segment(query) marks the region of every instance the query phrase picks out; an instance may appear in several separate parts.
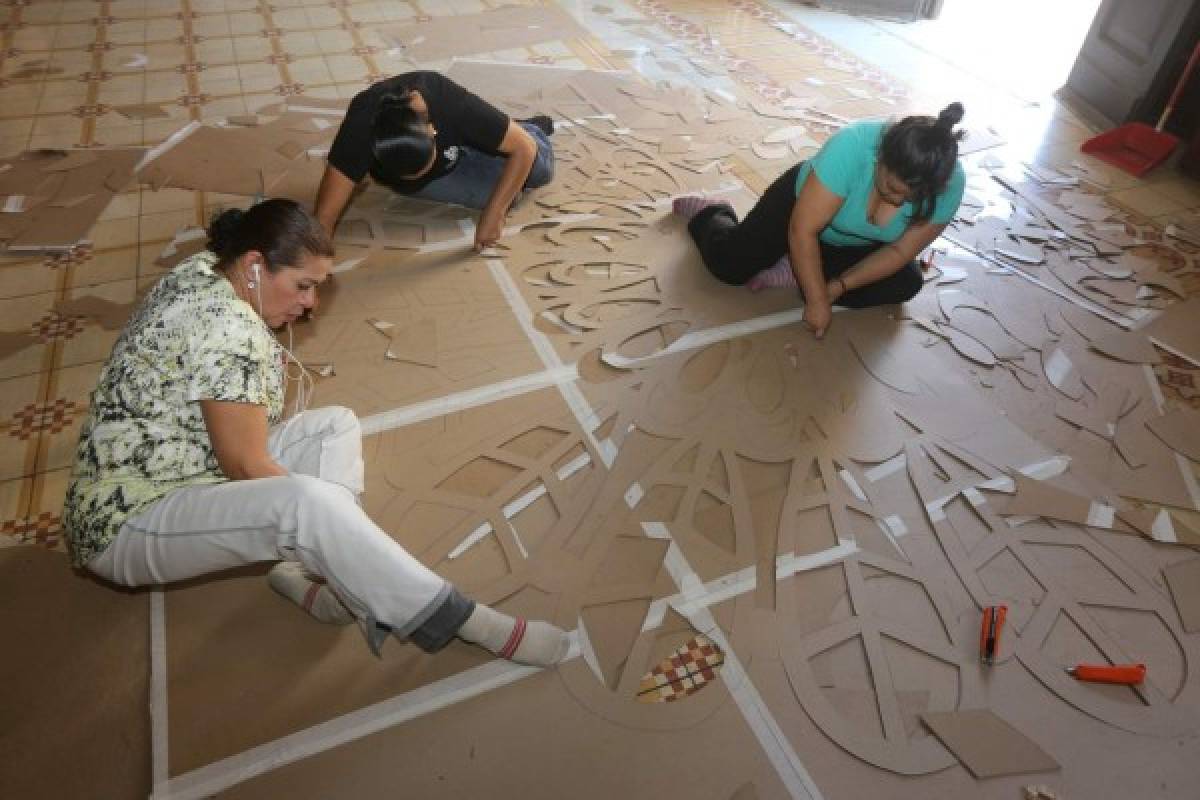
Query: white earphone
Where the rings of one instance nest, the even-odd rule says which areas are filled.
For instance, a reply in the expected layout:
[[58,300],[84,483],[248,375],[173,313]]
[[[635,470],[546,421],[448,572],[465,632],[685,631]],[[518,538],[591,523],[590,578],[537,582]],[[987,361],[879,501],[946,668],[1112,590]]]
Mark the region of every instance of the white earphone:
[[[290,321],[287,325],[288,337],[288,346],[280,345],[286,355],[289,366],[294,364],[299,369],[299,375],[293,376],[291,369],[286,367],[286,379],[297,381],[297,390],[295,400],[294,413],[299,413],[305,410],[315,384],[315,380],[299,359],[292,352],[293,343],[292,338],[292,329]],[[256,290],[260,316],[263,308],[261,289],[258,284],[261,279],[260,264],[256,260],[252,264],[253,278],[247,281],[247,288]]]

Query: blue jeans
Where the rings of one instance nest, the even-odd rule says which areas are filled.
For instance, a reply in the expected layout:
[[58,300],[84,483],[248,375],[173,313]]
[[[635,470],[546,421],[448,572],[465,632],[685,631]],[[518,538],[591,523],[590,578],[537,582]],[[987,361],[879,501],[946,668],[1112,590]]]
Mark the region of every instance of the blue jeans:
[[[431,182],[410,196],[445,203],[451,203],[475,209],[482,209],[487,203],[507,161],[506,156],[495,156],[467,147],[461,147],[456,167],[448,174]],[[537,126],[520,121],[520,126],[533,137],[537,147],[537,153],[522,189],[536,188],[548,184],[553,177],[555,159],[552,146],[547,136]]]

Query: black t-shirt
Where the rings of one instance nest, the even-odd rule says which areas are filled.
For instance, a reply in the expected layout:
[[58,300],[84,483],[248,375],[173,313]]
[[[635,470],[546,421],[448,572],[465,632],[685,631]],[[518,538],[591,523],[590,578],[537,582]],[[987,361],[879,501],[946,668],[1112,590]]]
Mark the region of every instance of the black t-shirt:
[[[368,174],[400,193],[412,193],[451,171],[457,163],[460,147],[464,145],[497,156],[509,124],[508,116],[450,79],[432,71],[414,71],[377,82],[355,96],[351,102],[328,155],[328,162],[356,184]],[[373,125],[380,99],[386,94],[402,95],[411,89],[417,91],[425,101],[435,131],[436,160],[430,170],[419,179],[398,182],[385,180],[373,155]]]

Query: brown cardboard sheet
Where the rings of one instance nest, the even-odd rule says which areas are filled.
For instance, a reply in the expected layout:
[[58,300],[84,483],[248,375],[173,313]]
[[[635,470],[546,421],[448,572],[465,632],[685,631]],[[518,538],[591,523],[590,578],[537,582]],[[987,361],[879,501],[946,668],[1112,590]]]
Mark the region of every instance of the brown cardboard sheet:
[[[394,797],[398,786],[415,797],[575,797],[587,800],[618,796],[643,798],[667,793],[726,799],[747,782],[753,783],[760,800],[782,800],[790,796],[721,682],[686,700],[652,706],[669,713],[711,693],[721,693],[716,712],[681,729],[630,728],[588,712],[553,673],[541,674],[458,705],[447,712],[426,716],[253,779],[227,792],[229,798],[312,797],[335,795],[345,791],[345,774],[355,774],[356,794],[364,800]],[[669,770],[660,760],[664,748],[671,750]]]
[[1163,415],[1149,418],[1146,422],[1147,427],[1170,448],[1194,461],[1200,462],[1200,412],[1185,407],[1170,411]]
[[[282,114],[255,126],[220,127],[199,125],[147,164],[139,174],[144,181],[159,176],[157,183],[182,188],[231,194],[286,196],[309,204],[315,194],[324,166],[323,159],[307,155],[309,149],[326,147],[336,133],[338,117],[324,114],[285,109]],[[320,120],[328,126],[318,129],[312,120]],[[239,152],[239,159],[228,158],[231,152]]]
[[126,118],[137,120],[166,118],[170,115],[160,104],[131,104],[129,105],[116,106],[112,109]]
[[[372,261],[338,274],[322,289],[320,306],[310,321],[293,325],[295,355],[304,363],[334,364],[336,375],[317,379],[314,404],[345,404],[363,416],[537,371],[544,368],[484,263],[468,258],[468,252],[450,251],[419,256],[392,255],[393,251],[384,251]],[[367,323],[373,317],[393,324],[390,340]],[[396,359],[386,357],[390,346]]]
[[589,35],[567,12],[556,6],[506,6],[473,14],[456,14],[429,18],[413,24],[384,26],[377,30],[385,39],[402,48],[407,57],[418,64],[457,56],[508,50],[548,41],[585,38]]
[[0,626],[5,632],[7,657],[0,668],[0,707],[4,707],[4,723],[0,738],[6,756],[0,760],[0,782],[7,797],[90,796],[101,788],[112,796],[143,797],[150,795],[150,724],[146,706],[149,689],[148,593],[118,589],[69,568],[65,554],[36,546],[0,547]]
[[4,236],[9,251],[67,250],[86,239],[89,231],[114,195],[132,180],[132,170],[144,152],[141,148],[88,150],[86,156],[77,155],[82,151],[41,151],[26,153],[5,161],[13,167],[0,173],[0,195],[28,192],[31,185],[47,193],[37,205],[30,205],[20,214],[4,215]]
[[989,709],[922,714],[921,719],[977,779],[1007,775],[1054,771],[1059,770],[1059,764],[1032,740]]
[[1165,567],[1162,573],[1180,617],[1183,630],[1189,633],[1200,631],[1200,559],[1193,558]]
[[1195,363],[1200,363],[1200,304],[1200,297],[1173,304],[1146,326],[1136,329],[1158,343]]
[[[1164,658],[1170,673],[1178,674],[1180,654],[1186,662],[1200,656],[1195,643],[1182,636],[1160,590],[1076,526],[1048,526],[1034,521],[1012,528],[997,521],[988,501],[957,500],[947,489],[994,474],[993,469],[965,451],[940,442],[906,443],[906,467],[925,507],[925,515],[960,579],[979,607],[995,604],[995,597],[982,576],[979,548],[984,546],[992,561],[1006,551],[1045,592],[1028,622],[1009,639],[1013,654],[1050,692],[1084,712],[1122,730],[1153,735],[1190,736],[1200,729],[1200,718],[1189,712],[1184,697],[1200,689],[1187,682],[1179,693],[1163,688],[1154,677],[1133,688],[1139,702],[1132,705],[1127,692],[1107,694],[1072,680],[1062,666],[1101,659],[1113,663]],[[942,458],[941,470],[951,469],[949,487],[933,466],[928,454],[934,448],[954,456],[954,463]],[[1128,616],[1135,608],[1143,631],[1155,630],[1155,640],[1141,638]],[[1100,609],[1126,609],[1113,615]],[[1059,643],[1047,648],[1051,638]],[[1136,646],[1137,658],[1129,651]]]

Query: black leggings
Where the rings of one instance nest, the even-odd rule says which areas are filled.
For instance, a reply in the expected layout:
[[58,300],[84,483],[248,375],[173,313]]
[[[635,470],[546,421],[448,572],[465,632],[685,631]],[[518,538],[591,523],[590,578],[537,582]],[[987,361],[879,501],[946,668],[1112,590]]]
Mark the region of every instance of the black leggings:
[[[744,284],[760,271],[772,266],[789,251],[787,237],[790,217],[796,200],[795,182],[803,162],[789,169],[772,183],[743,221],[738,222],[736,214],[725,204],[703,208],[690,222],[688,228],[709,271],[723,282],[735,285]],[[923,285],[922,272],[914,260],[893,274],[871,284],[849,290],[836,303],[852,309],[905,302],[915,296]],[[841,247],[819,242],[825,280],[834,279],[883,245],[878,244],[859,247]]]

